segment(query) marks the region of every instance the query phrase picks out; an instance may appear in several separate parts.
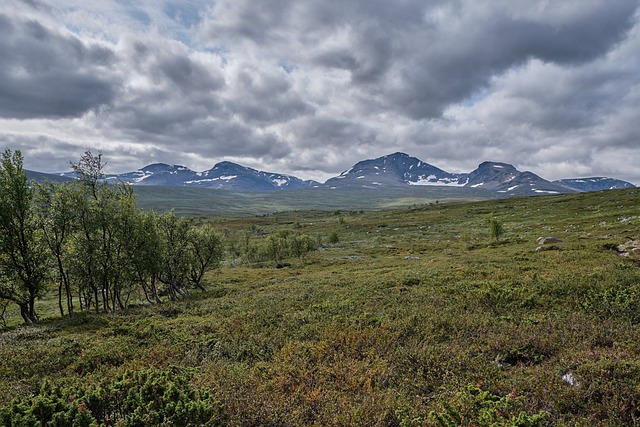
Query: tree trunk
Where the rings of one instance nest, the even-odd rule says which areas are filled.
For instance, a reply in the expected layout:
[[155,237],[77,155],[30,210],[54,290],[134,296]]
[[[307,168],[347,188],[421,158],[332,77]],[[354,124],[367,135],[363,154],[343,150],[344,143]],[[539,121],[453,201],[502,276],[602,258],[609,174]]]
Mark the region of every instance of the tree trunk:
[[[121,290],[118,286],[117,291],[116,293],[115,291],[116,299],[117,303],[119,308],[122,310],[126,309],[126,304],[122,302]],[[114,309],[115,307],[115,301],[114,303]]]
[[64,317],[64,312],[62,300],[62,291],[63,287],[62,280],[59,281],[58,292],[58,304],[61,317]]
[[143,281],[140,281],[141,286],[143,290],[145,297],[146,300],[151,304],[155,303],[154,302],[151,298],[149,294],[149,292],[146,285],[146,283],[143,279]]
[[6,329],[7,325],[5,317],[5,313],[8,306],[8,304],[4,301],[0,300],[0,320],[2,320],[3,325]]
[[78,290],[78,297],[80,309],[81,313],[83,310],[83,293],[81,288],[79,285]]
[[72,315],[74,311],[73,298],[73,297],[70,286],[68,277],[65,277],[65,284],[64,284],[67,301],[67,308],[70,315]]
[[99,296],[97,287],[94,287],[95,305],[96,314],[97,313],[99,313]]
[[151,278],[151,290],[153,294],[153,296],[157,303],[162,303],[162,301],[159,295],[158,296],[157,283],[156,285],[157,279],[155,274],[153,274]]
[[65,293],[67,302],[67,308],[69,315],[73,314],[74,309],[73,304],[73,298],[70,285],[69,280],[68,274],[66,273],[63,265],[60,256],[57,256],[58,267],[60,275],[61,280],[61,284],[64,288]]
[[32,321],[32,323],[36,323],[38,321],[38,317],[35,310],[35,295],[30,295],[28,308],[29,312],[29,316]]
[[102,296],[103,300],[103,305],[104,311],[105,313],[109,313],[110,311],[108,293],[108,289],[104,288],[101,291]]
[[18,304],[20,308],[21,317],[22,317],[26,324],[31,324],[35,323],[35,319],[30,315],[29,304],[29,302],[24,302],[22,303],[18,303]]

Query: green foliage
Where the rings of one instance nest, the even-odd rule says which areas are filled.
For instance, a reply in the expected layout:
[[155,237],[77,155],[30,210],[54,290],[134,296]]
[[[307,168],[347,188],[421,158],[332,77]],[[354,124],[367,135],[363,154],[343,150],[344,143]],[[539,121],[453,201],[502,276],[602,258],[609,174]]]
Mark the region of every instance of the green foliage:
[[12,153],[8,150],[3,154],[0,172],[0,247],[0,301],[11,301],[20,307],[21,315],[27,324],[38,320],[35,310],[35,302],[54,281],[57,285],[58,309],[61,315],[82,311],[111,312],[127,308],[131,299],[139,301],[142,297],[151,303],[160,303],[162,290],[173,300],[188,295],[191,286],[204,290],[204,274],[220,266],[223,255],[221,239],[210,225],[192,227],[189,220],[177,217],[171,212],[160,216],[152,212],[143,212],[139,209],[131,187],[122,183],[108,184],[104,179],[102,156],[87,151],[73,167],[79,179],[69,184],[30,184],[22,168],[21,152]]
[[590,289],[582,302],[582,307],[586,312],[595,314],[604,319],[612,317],[616,317],[636,321],[640,318],[640,303],[637,293],[637,289],[624,287],[618,286],[609,287],[604,289]]
[[34,323],[39,319],[35,309],[35,301],[45,290],[48,271],[46,248],[40,236],[36,212],[34,208],[34,189],[30,186],[23,167],[22,153],[5,150],[0,162],[0,299],[12,301],[20,307],[21,315],[26,323]]
[[166,287],[169,295],[172,300],[176,299],[180,296],[184,297],[188,295],[188,290],[187,285],[190,271],[189,242],[188,236],[190,227],[187,219],[179,218],[172,212],[159,216],[158,231],[160,236],[161,248],[161,259],[162,265],[159,273],[158,278]]
[[206,272],[213,270],[218,268],[223,258],[224,253],[222,243],[220,238],[213,228],[209,225],[204,225],[197,228],[191,228],[188,232],[187,236],[190,247],[190,260],[189,279],[192,284],[200,289],[205,290],[202,280]]
[[492,215],[490,215],[488,219],[488,225],[491,238],[495,240],[496,242],[499,241],[504,232],[503,225]]
[[134,227],[137,223],[136,218],[139,214],[131,187],[124,184],[108,185],[105,181],[101,181],[103,164],[100,155],[94,156],[88,151],[78,164],[74,165],[74,170],[79,176],[78,203],[77,207],[78,231],[74,236],[71,252],[71,268],[80,296],[80,307],[86,309],[92,307],[97,311],[109,312],[126,307],[136,279],[131,274],[130,240],[131,234],[135,234]]
[[49,381],[45,381],[36,396],[14,399],[9,407],[0,411],[0,424],[6,426],[28,426],[45,425],[53,427],[75,426],[79,427],[116,426],[128,427],[143,426],[171,426],[222,425],[224,420],[223,406],[207,393],[192,388],[187,375],[176,369],[166,371],[144,370],[135,372],[127,371],[110,381],[63,387],[53,386]]
[[42,232],[42,237],[55,261],[55,274],[58,284],[59,307],[61,315],[64,315],[63,295],[66,296],[66,305],[68,313],[72,314],[74,310],[73,293],[70,275],[70,240],[78,228],[78,206],[82,205],[81,195],[74,183],[56,185],[49,182],[37,185],[37,195],[36,202],[39,225]]
[[316,250],[318,246],[312,237],[286,229],[284,229],[274,234],[260,238],[251,242],[247,240],[245,244],[245,256],[247,261],[252,262],[258,262],[273,261],[278,266],[284,260],[295,257],[301,260],[308,254]]
[[329,236],[327,240],[329,244],[336,244],[340,242],[340,239],[338,233],[335,231],[334,231],[330,233]]
[[429,417],[430,424],[446,427],[471,426],[486,426],[497,427],[501,426],[516,427],[534,427],[548,425],[550,413],[542,411],[530,416],[522,410],[522,404],[517,397],[509,395],[505,396],[499,396],[483,390],[476,386],[470,385],[463,390],[458,392],[448,401],[441,399],[442,410],[430,412]]

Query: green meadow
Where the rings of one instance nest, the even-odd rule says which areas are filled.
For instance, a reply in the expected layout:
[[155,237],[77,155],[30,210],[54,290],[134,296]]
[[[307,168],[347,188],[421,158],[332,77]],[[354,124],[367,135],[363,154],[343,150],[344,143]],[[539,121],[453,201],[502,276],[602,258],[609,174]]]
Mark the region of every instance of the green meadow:
[[[640,189],[465,202],[452,200],[444,192],[427,200],[412,196],[367,204],[366,197],[333,192],[332,201],[295,205],[296,195],[283,192],[274,200],[251,194],[258,216],[247,216],[252,204],[242,200],[205,199],[185,205],[148,190],[139,196],[141,207],[163,210],[170,206],[185,206],[176,212],[195,217],[194,225],[210,224],[219,234],[227,252],[221,267],[204,276],[205,291],[194,290],[188,298],[151,305],[140,296],[124,310],[108,313],[80,312],[60,318],[56,287],[36,303],[42,320],[33,325],[23,325],[18,311],[9,305],[4,312],[0,343],[0,421],[7,425],[429,426],[615,426],[640,424],[640,267],[637,254],[621,257],[616,246],[640,238]],[[247,256],[250,247],[266,244],[272,236],[311,236],[318,249],[299,256],[272,259]],[[536,251],[538,237],[557,237],[556,250]],[[489,217],[502,226],[500,236],[491,235]]]
[[379,188],[342,188],[338,189],[326,188],[295,189],[282,191],[237,191],[183,187],[133,186],[138,199],[138,204],[141,208],[162,211],[174,210],[177,215],[192,217],[231,217],[260,215],[299,210],[376,210],[430,203],[444,203],[467,200],[484,200],[494,198],[495,194],[486,190],[474,188],[452,188],[432,186],[414,186]]

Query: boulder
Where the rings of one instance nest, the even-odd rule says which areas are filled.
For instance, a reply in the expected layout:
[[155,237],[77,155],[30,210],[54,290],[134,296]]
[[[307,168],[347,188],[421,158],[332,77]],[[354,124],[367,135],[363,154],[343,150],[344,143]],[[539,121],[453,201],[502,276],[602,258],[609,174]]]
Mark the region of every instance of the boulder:
[[539,245],[543,245],[551,243],[562,243],[563,241],[562,239],[555,237],[540,237],[536,240]]
[[640,240],[630,240],[623,244],[617,246],[617,251],[620,256],[636,259],[640,259]]

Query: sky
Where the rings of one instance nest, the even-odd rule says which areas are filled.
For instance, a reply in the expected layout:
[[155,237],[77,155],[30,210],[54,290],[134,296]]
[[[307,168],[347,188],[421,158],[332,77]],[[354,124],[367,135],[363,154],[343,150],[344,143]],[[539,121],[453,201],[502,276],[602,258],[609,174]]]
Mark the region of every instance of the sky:
[[640,0],[91,0],[1,0],[0,5],[0,148],[23,151],[25,168],[45,172],[63,172],[86,151],[101,152],[109,173],[128,172],[156,162],[182,165],[201,172],[224,160],[259,169],[323,181],[363,160],[401,151],[449,172],[470,172],[484,161],[506,162],[549,179],[606,175],[640,185]]

